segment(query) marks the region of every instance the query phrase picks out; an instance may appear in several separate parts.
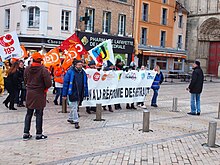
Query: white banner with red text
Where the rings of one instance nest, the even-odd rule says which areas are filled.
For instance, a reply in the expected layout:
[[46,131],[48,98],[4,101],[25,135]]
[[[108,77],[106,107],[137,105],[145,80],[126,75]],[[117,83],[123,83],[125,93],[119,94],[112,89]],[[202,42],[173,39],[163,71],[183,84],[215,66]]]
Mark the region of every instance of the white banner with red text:
[[94,69],[87,69],[86,71],[88,79],[89,95],[87,99],[82,102],[82,106],[96,106],[96,104],[109,105],[117,104],[120,103],[124,103],[143,102],[147,93],[153,82],[156,74],[156,72],[151,70],[141,71],[132,70],[127,72],[125,71],[98,71]]

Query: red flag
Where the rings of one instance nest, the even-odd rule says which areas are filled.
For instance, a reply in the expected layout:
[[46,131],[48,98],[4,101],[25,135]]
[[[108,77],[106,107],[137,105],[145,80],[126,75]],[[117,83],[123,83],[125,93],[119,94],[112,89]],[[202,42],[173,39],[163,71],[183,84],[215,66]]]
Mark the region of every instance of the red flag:
[[64,50],[70,50],[68,49],[74,46],[81,58],[86,58],[88,56],[88,52],[85,48],[80,40],[76,34],[75,32],[73,35],[62,42],[60,46],[60,48],[64,53]]

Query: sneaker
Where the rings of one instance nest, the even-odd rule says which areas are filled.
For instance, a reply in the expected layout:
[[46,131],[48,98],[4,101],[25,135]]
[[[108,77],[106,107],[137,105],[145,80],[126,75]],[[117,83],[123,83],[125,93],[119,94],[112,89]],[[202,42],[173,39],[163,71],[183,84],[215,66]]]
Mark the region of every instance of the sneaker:
[[130,109],[132,108],[128,105],[126,105],[126,109]]
[[53,101],[55,105],[58,105],[58,102],[55,100]]
[[68,119],[67,122],[69,122],[71,124],[75,124],[73,120]]
[[186,113],[189,115],[196,115],[196,113],[188,112],[190,113]]
[[148,108],[144,105],[142,106],[140,107],[144,109]]
[[131,110],[132,109],[136,110],[137,108],[133,106],[131,106]]
[[12,107],[13,108],[9,108],[9,110],[18,110],[16,108]]
[[199,117],[200,113],[200,112],[198,112],[197,114]]
[[36,140],[47,139],[47,136],[45,135],[39,135],[41,136],[36,136]]
[[86,112],[89,114],[91,114],[91,111],[88,109],[86,109]]
[[107,109],[104,105],[103,110],[106,111],[107,111]]
[[156,107],[158,107],[157,104],[151,104],[151,106]]
[[23,136],[23,140],[26,141],[32,138],[32,135],[28,134],[24,134]]
[[75,128],[78,129],[80,128],[79,123],[77,121],[75,124]]
[[27,107],[23,104],[21,104],[20,107]]

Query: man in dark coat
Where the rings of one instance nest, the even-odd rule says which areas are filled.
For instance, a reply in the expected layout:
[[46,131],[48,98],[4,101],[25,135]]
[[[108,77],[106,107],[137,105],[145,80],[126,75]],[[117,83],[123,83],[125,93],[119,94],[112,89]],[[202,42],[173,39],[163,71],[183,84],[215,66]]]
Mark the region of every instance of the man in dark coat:
[[43,109],[45,108],[46,104],[46,95],[48,88],[50,88],[52,84],[51,80],[50,75],[47,69],[41,64],[42,60],[42,55],[39,53],[35,53],[33,54],[32,55],[33,63],[25,69],[24,74],[24,80],[27,89],[26,100],[27,113],[25,119],[25,123],[23,139],[26,140],[30,139],[32,136],[31,137],[29,130],[30,132],[31,119],[33,115],[34,109],[36,113],[36,138],[37,140],[41,139],[45,139],[48,137],[42,134],[43,114]]
[[203,72],[200,66],[200,62],[199,61],[195,61],[193,65],[193,67],[192,78],[188,88],[187,89],[191,94],[191,112],[190,112],[187,114],[194,115],[200,115],[201,110],[200,109],[200,95],[202,91],[203,87],[203,83],[204,77]]
[[82,69],[83,65],[82,61],[78,60],[73,61],[73,65],[67,72],[64,77],[63,90],[63,98],[66,99],[67,95],[68,95],[71,108],[70,115],[69,113],[69,118],[67,121],[75,125],[75,128],[78,129],[80,128],[78,118],[79,120],[78,111],[78,106],[81,105],[81,101],[82,102],[84,97],[88,97],[88,87],[87,76],[84,70]]

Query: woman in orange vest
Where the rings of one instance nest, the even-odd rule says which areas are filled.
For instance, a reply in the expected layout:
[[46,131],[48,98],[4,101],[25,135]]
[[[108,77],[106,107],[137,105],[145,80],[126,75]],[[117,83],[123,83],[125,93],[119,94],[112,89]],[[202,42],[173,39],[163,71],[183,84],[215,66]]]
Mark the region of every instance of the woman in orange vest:
[[56,92],[55,100],[53,101],[55,105],[58,105],[58,101],[57,101],[60,96],[60,101],[59,105],[62,105],[62,96],[63,84],[63,80],[65,72],[64,72],[63,68],[59,65],[57,66],[55,66],[54,69],[54,77]]

